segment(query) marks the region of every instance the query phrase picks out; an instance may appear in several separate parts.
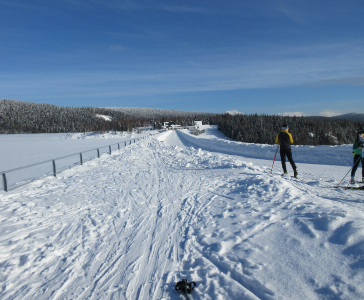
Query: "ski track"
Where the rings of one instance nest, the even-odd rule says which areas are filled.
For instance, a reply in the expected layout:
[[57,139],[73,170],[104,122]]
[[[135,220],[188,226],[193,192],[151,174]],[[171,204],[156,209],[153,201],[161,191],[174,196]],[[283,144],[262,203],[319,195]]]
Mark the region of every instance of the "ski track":
[[46,178],[10,193],[1,195],[0,220],[0,299],[183,299],[174,289],[175,282],[185,278],[196,281],[197,287],[191,295],[191,299],[360,299],[364,298],[363,278],[364,250],[363,192],[334,189],[335,180],[329,176],[316,178],[308,172],[299,173],[303,179],[282,178],[277,171],[270,175],[270,166],[259,166],[246,161],[243,157],[225,155],[182,146],[184,139],[193,140],[185,133],[166,132],[162,137],[147,139],[63,173],[56,178]]

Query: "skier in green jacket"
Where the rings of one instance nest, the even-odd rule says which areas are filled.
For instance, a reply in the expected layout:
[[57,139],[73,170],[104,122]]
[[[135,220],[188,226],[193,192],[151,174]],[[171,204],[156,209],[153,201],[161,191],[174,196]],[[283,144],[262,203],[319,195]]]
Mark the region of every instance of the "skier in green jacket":
[[360,162],[362,163],[362,182],[364,182],[364,165],[363,167],[364,161],[363,153],[362,151],[364,143],[364,128],[362,127],[358,129],[357,133],[357,137],[353,144],[353,158],[354,156],[353,163],[353,167],[351,173],[351,183],[355,183],[355,175],[356,171],[359,166]]

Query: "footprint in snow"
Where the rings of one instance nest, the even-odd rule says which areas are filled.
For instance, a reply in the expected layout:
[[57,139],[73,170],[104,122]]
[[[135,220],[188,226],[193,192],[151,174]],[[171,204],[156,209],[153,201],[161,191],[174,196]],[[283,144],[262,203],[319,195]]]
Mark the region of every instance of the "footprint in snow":
[[358,229],[353,226],[354,221],[349,221],[342,225],[336,229],[328,240],[329,242],[333,244],[346,245],[352,239],[354,239],[357,234],[358,230]]

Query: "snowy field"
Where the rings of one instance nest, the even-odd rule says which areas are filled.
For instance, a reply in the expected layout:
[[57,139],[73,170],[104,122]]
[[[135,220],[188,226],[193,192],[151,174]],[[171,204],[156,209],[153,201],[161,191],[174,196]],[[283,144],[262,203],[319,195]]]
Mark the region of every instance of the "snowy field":
[[158,132],[154,131],[139,134],[122,132],[108,133],[92,133],[28,134],[18,134],[0,135],[0,155],[1,159],[0,170],[1,172],[24,167],[29,165],[38,164],[34,166],[10,172],[6,172],[7,181],[9,188],[15,187],[18,182],[26,182],[34,178],[39,178],[46,174],[52,174],[53,168],[51,160],[55,159],[56,169],[59,171],[80,164],[80,153],[82,152],[83,162],[97,157],[97,149],[99,149],[99,155],[110,152],[109,145],[112,151],[134,142],[134,140]]
[[[205,133],[197,137],[190,135],[187,131],[167,132],[148,138],[65,171],[55,177],[47,177],[7,193],[0,191],[0,299],[186,299],[183,295],[174,290],[175,283],[185,278],[198,284],[189,297],[194,300],[237,299],[364,299],[364,191],[333,188],[350,169],[352,163],[351,146],[325,147],[296,146],[292,151],[298,167],[299,179],[281,178],[280,160],[276,161],[272,175],[270,172],[276,146],[237,143],[225,138],[214,128],[207,127]],[[63,155],[50,148],[53,157]],[[69,139],[59,138],[57,142],[67,143]],[[9,154],[8,160],[17,160]]]

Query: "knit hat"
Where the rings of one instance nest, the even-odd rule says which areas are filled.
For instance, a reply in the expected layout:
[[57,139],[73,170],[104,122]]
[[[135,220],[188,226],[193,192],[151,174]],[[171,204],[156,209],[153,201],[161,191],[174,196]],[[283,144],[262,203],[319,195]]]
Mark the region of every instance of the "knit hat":
[[285,130],[289,128],[290,127],[286,124],[283,124],[282,126],[282,130]]

